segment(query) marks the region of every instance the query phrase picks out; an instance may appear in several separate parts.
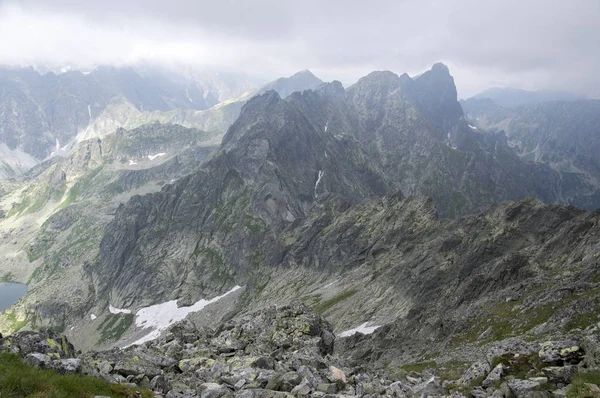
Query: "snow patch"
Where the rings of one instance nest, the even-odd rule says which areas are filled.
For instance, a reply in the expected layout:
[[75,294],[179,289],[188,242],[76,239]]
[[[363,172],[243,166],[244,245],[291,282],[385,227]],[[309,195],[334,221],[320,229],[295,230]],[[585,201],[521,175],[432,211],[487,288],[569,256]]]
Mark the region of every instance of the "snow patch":
[[314,193],[315,197],[317,197],[317,189],[320,182],[324,174],[324,171],[320,170],[318,172],[318,176],[317,180],[315,184]]
[[97,317],[96,315],[92,313],[91,315],[90,313],[90,319],[93,321],[98,318]]
[[348,337],[353,335],[356,333],[361,333],[366,335],[371,334],[377,329],[381,326],[371,326],[369,327],[367,326],[368,322],[366,322],[356,328],[345,331],[339,334],[340,337]]
[[131,310],[126,309],[122,309],[116,308],[111,305],[109,305],[109,312],[112,314],[117,314],[121,313],[126,314],[131,314]]
[[186,96],[189,102],[193,103],[194,102],[190,96],[189,95],[188,89],[186,88],[185,90]]
[[467,126],[473,130],[478,130],[478,128],[477,127],[470,124]]
[[328,128],[328,122],[327,122],[324,127],[324,132],[327,132]]
[[328,158],[327,152],[325,150],[324,154],[325,158]]
[[88,109],[88,113],[90,121],[91,121],[92,117],[91,110],[91,106],[92,105],[88,104],[87,109]]
[[137,161],[136,163],[135,161],[130,159],[129,161],[129,165],[137,165]]
[[153,155],[149,155],[147,156],[150,161],[151,159],[151,161],[158,157],[161,157],[166,155],[166,153],[160,153]]
[[149,333],[131,344],[129,345],[137,345],[157,338],[166,329],[173,324],[186,318],[188,314],[202,310],[204,307],[221,299],[242,287],[236,286],[229,291],[222,295],[209,300],[201,299],[191,306],[187,307],[177,307],[177,299],[143,308],[137,311],[135,321],[136,327],[147,328],[154,329]]

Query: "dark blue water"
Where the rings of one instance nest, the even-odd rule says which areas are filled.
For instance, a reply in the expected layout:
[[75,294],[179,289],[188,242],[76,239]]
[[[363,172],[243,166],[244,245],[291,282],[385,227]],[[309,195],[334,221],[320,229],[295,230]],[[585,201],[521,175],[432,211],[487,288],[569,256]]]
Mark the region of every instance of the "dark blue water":
[[0,312],[4,310],[17,302],[21,298],[26,294],[27,290],[27,286],[23,284],[19,283],[0,283]]

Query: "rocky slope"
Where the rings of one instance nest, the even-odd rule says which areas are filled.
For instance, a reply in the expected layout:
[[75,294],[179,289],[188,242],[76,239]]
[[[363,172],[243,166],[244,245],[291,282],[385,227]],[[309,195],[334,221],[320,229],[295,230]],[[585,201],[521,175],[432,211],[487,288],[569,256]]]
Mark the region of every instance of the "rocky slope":
[[[488,357],[463,369],[459,363],[449,363],[443,368],[429,367],[418,372],[400,367],[395,369],[376,369],[366,362],[353,359],[362,352],[350,347],[360,337],[336,339],[328,322],[301,304],[278,308],[272,307],[242,318],[222,323],[216,329],[198,328],[191,322],[185,321],[172,326],[163,337],[153,342],[124,349],[78,354],[64,336],[49,332],[23,332],[0,340],[0,349],[19,354],[27,364],[40,368],[49,368],[61,373],[80,373],[94,376],[133,388],[149,388],[158,396],[173,398],[188,397],[282,397],[289,396],[334,397],[351,396],[374,397],[466,397],[560,397],[595,396],[600,390],[597,385],[600,372],[597,361],[600,346],[597,340],[548,341],[541,345],[532,344],[498,347],[488,352]],[[342,354],[336,346],[345,348]]]
[[67,319],[77,318],[77,309],[90,300],[88,282],[83,274],[83,267],[97,258],[100,239],[104,229],[118,205],[134,195],[160,190],[162,186],[195,170],[217,149],[210,146],[211,134],[178,126],[155,123],[133,130],[120,130],[106,138],[86,141],[67,158],[54,158],[29,171],[26,181],[12,184],[2,200],[3,218],[0,222],[3,279],[27,283],[30,288],[28,294],[19,306],[2,315],[0,322],[3,332],[23,325],[26,317],[32,326],[63,325]]

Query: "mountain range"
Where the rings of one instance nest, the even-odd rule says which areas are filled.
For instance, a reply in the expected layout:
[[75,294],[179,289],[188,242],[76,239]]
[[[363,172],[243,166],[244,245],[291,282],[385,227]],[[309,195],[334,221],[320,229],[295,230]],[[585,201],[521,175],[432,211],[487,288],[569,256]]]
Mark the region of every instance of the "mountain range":
[[562,101],[566,102],[586,99],[585,96],[563,91],[540,90],[536,91],[531,91],[507,87],[495,87],[483,91],[471,98],[480,100],[485,99],[490,99],[498,105],[509,108],[527,105],[532,105],[545,102]]
[[[204,103],[175,95],[178,85],[164,86],[131,76],[118,85],[120,70],[105,71],[103,109],[86,118],[76,116],[86,101],[67,107],[76,111],[60,122],[72,128],[63,136],[49,135],[42,129],[4,130],[5,146],[34,156],[39,164],[4,182],[0,205],[6,216],[0,221],[3,279],[28,282],[28,296],[0,316],[2,332],[25,327],[58,329],[83,350],[126,346],[156,338],[171,322],[152,317],[172,305],[197,324],[222,329],[221,322],[243,319],[270,306],[302,304],[327,318],[337,336],[359,330],[371,332],[342,340],[339,350],[355,361],[386,370],[408,363],[472,361],[498,342],[535,341],[592,336],[598,329],[599,184],[598,100],[557,101],[505,107],[489,99],[473,98],[459,102],[450,69],[439,63],[417,77],[374,71],[346,89],[337,81],[325,83],[306,70],[228,101],[204,96]],[[3,101],[19,111],[4,116],[15,126],[30,114],[48,115],[33,98],[17,102]],[[32,79],[60,79],[60,93],[67,77],[75,82],[98,81],[101,70],[85,75],[75,72]],[[48,158],[52,137],[66,143],[80,135],[68,153]],[[5,94],[22,78],[11,79]],[[129,87],[137,81],[145,90]]]

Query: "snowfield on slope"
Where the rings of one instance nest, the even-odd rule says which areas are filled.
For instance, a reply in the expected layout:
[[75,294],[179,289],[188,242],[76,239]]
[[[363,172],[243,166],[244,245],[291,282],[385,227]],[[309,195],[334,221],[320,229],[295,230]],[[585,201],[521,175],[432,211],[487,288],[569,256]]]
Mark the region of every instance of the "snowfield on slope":
[[131,310],[126,309],[122,309],[116,308],[111,305],[109,305],[109,312],[112,314],[119,314],[121,313],[126,314],[130,314],[131,312]]
[[231,290],[220,296],[215,297],[209,300],[201,299],[191,306],[185,307],[177,307],[177,300],[173,300],[166,302],[142,308],[137,311],[135,321],[136,327],[147,329],[154,329],[144,336],[129,345],[137,345],[157,338],[166,329],[173,324],[184,319],[188,314],[202,310],[206,306],[219,300],[241,288],[240,286],[234,286]]
[[339,334],[340,337],[348,337],[353,335],[356,333],[361,333],[366,335],[368,334],[372,334],[375,330],[379,328],[381,326],[372,326],[368,327],[368,322],[366,322],[356,328],[345,331]]
[[166,153],[160,153],[153,155],[149,155],[147,156],[150,161],[151,159],[151,161],[158,157],[161,157],[166,155]]

